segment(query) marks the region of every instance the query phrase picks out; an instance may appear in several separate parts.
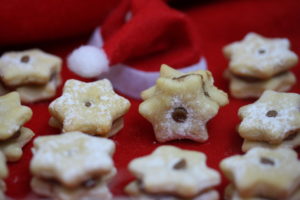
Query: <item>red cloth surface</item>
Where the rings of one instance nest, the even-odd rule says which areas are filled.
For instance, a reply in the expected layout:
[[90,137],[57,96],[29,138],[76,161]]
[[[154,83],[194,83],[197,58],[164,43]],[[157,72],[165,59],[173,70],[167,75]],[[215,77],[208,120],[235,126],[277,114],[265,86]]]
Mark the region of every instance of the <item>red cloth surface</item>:
[[87,1],[77,0],[21,0],[23,1],[15,0],[1,0],[0,13],[0,45],[7,45],[28,43],[46,41],[76,36],[87,33],[87,31],[91,31],[104,20],[106,16],[117,4],[120,0],[91,0]]
[[[158,71],[162,61],[163,62],[176,68],[182,68],[197,63],[202,55],[199,46],[199,37],[193,24],[189,18],[181,12],[170,8],[166,3],[160,0],[145,1],[141,0],[124,0],[109,16],[101,27],[101,34],[104,39],[104,43],[103,48],[107,55],[109,61],[109,65],[114,65],[120,63],[125,63],[129,65],[145,71]],[[130,18],[127,23],[126,17],[130,12]]]
[[[195,24],[199,35],[202,39],[199,45],[203,45],[203,53],[207,60],[209,69],[212,73],[215,79],[216,86],[228,93],[228,82],[222,76],[228,62],[224,57],[222,53],[222,47],[227,44],[234,41],[241,40],[248,32],[253,31],[268,37],[285,37],[290,39],[293,51],[300,55],[300,29],[299,25],[300,19],[300,5],[298,0],[249,0],[235,1],[210,1],[198,3],[193,3],[189,6],[186,6],[181,3],[174,5],[178,8],[191,17]],[[134,177],[127,171],[127,165],[132,159],[152,152],[157,146],[162,145],[155,141],[153,130],[151,124],[142,117],[138,112],[138,106],[141,101],[130,99],[132,105],[129,112],[125,117],[125,127],[117,135],[112,138],[116,143],[116,151],[114,159],[118,172],[110,184],[110,188],[115,196],[124,196],[123,188]],[[240,100],[230,97],[230,103],[224,107],[222,107],[216,117],[209,121],[207,125],[210,137],[208,141],[204,143],[198,143],[184,140],[165,143],[177,146],[186,149],[201,151],[207,154],[207,162],[209,166],[219,170],[219,162],[224,158],[232,155],[241,153],[241,146],[242,140],[236,131],[236,127],[240,121],[237,115],[238,109],[242,106],[253,102],[254,99]],[[25,147],[24,151],[24,155],[19,162],[9,164],[10,174],[6,181],[7,185],[7,195],[15,199],[34,199],[33,196],[27,198],[30,193],[30,174],[28,168],[31,156],[30,150],[32,143]],[[37,103],[29,105],[33,110],[33,116],[31,120],[26,126],[32,129],[37,135],[57,134],[61,131],[49,127],[48,120],[50,116],[48,110],[49,101]],[[75,47],[85,42],[86,37],[82,40],[75,41],[72,43],[53,43],[50,45],[45,45],[37,46],[47,51],[65,58]],[[291,70],[296,74],[298,81],[291,91],[300,93],[300,67],[299,64]],[[64,80],[75,78],[83,80],[71,73],[64,64],[62,75]],[[223,191],[228,182],[223,175],[221,185],[217,187],[223,199]],[[61,93],[61,87],[58,92],[58,97]]]

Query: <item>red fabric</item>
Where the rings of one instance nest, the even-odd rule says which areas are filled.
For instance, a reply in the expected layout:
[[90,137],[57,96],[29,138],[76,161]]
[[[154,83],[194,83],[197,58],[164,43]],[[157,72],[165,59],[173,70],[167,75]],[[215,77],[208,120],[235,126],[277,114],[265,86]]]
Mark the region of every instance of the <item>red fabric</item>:
[[[101,28],[101,31],[104,38],[104,45],[103,47],[106,52],[111,65],[119,63],[126,63],[130,65],[146,71],[158,71],[162,62],[170,65],[176,68],[182,68],[197,63],[200,59],[201,54],[199,46],[198,37],[195,28],[188,17],[181,12],[170,8],[166,3],[160,0],[145,1],[143,0],[135,0],[129,1],[125,0],[108,18]],[[127,23],[125,17],[128,12],[132,12],[132,17]]]
[[81,34],[85,34],[93,29],[102,22],[105,16],[115,7],[119,0],[91,0],[87,1],[77,0],[42,0],[44,1],[36,0],[1,0],[0,13],[0,22],[1,26],[0,31],[0,46],[4,45],[8,45],[46,41],[80,35]]
[[[290,39],[294,51],[300,56],[300,29],[299,25],[300,19],[300,5],[297,0],[242,0],[237,1],[212,1],[195,4],[189,7],[184,4],[175,4],[180,8],[184,8],[182,11],[194,21],[195,27],[198,31],[198,36],[202,37],[203,53],[207,60],[209,69],[213,74],[216,86],[228,92],[228,83],[222,76],[228,62],[224,57],[222,53],[222,47],[228,43],[242,39],[247,32],[254,31],[267,37],[286,37]],[[116,152],[114,156],[115,163],[118,169],[118,173],[111,183],[110,187],[115,196],[124,196],[123,187],[134,178],[127,170],[128,163],[134,158],[148,154],[161,144],[156,143],[151,124],[142,117],[138,112],[138,107],[141,101],[130,99],[132,105],[129,112],[125,117],[125,127],[117,135],[112,138],[116,143]],[[237,115],[238,109],[242,106],[253,102],[254,99],[240,100],[230,97],[230,103],[221,109],[216,117],[209,121],[207,128],[210,136],[209,140],[203,144],[189,141],[175,141],[166,143],[186,149],[201,151],[207,154],[207,162],[209,166],[219,170],[219,162],[224,158],[232,155],[241,153],[241,146],[242,140],[236,131],[236,127],[240,121]],[[23,157],[19,162],[15,163],[9,164],[10,173],[9,177],[6,181],[8,189],[7,194],[17,200],[23,200],[30,192],[29,181],[30,183],[29,163],[31,156],[31,144],[25,147],[25,152]],[[49,117],[48,106],[50,101],[43,102],[30,105],[33,110],[33,118],[26,126],[32,129],[38,135],[57,134],[61,131],[49,127],[48,122]],[[44,50],[60,56],[64,58],[77,46],[85,42],[81,40],[70,44],[55,43],[51,46],[43,46]],[[299,64],[291,70],[295,73],[298,81],[291,91],[300,93],[300,67]],[[69,71],[65,65],[62,73],[64,81],[71,78],[79,78]],[[222,196],[224,188],[228,183],[228,180],[222,175],[222,184],[217,188]],[[59,90],[57,95],[61,95],[61,90]]]

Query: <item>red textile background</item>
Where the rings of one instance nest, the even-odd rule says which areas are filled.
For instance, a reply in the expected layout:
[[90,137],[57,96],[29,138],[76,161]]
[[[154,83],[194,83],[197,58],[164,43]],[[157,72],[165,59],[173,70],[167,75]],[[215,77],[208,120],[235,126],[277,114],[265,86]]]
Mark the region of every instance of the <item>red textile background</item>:
[[119,0],[90,0],[86,1],[78,0],[42,0],[44,1],[36,0],[0,0],[0,22],[1,26],[0,31],[0,45],[7,45],[28,43],[46,41],[62,38],[72,37],[84,34],[92,30],[101,23],[107,14],[115,7]]
[[[203,48],[203,53],[207,60],[209,69],[212,73],[215,79],[216,86],[228,93],[228,82],[221,76],[227,66],[227,62],[222,53],[222,47],[230,42],[242,39],[245,34],[251,31],[254,31],[268,37],[286,37],[290,39],[294,51],[300,56],[300,3],[296,0],[248,0],[236,1],[232,0],[230,1],[208,1],[197,3],[193,2],[190,6],[186,6],[181,3],[175,4],[175,7],[180,9],[192,18],[197,28],[202,39],[201,44]],[[130,111],[125,117],[125,128],[112,138],[116,144],[116,152],[114,156],[115,164],[118,169],[118,173],[114,178],[110,186],[111,190],[115,196],[124,196],[123,188],[134,177],[127,171],[127,165],[132,159],[152,152],[159,144],[155,141],[151,124],[143,118],[138,112],[139,100],[130,99],[132,105]],[[190,141],[175,141],[166,143],[186,149],[201,151],[207,154],[207,162],[209,166],[219,170],[219,163],[222,159],[231,155],[241,153],[240,149],[242,141],[235,129],[240,121],[237,116],[237,112],[240,106],[252,103],[254,99],[241,100],[235,99],[230,97],[230,103],[221,109],[216,117],[209,121],[207,126],[210,137],[208,141],[202,144]],[[28,144],[24,150],[24,155],[19,162],[9,164],[10,174],[6,181],[7,185],[7,195],[17,200],[26,199],[35,199],[36,196],[31,196],[30,188],[29,184],[30,180],[30,174],[28,168],[31,156],[30,148],[32,144]],[[57,134],[61,131],[49,127],[47,122],[50,116],[48,110],[49,101],[37,103],[29,105],[33,110],[33,116],[31,121],[25,125],[30,128],[38,135]],[[44,45],[36,45],[44,50],[62,57],[63,58],[77,46],[85,42],[87,38],[83,38],[72,42],[60,42]],[[298,81],[291,91],[300,93],[300,68],[298,64],[292,71],[296,74]],[[64,80],[72,78],[80,79],[68,70],[64,64],[62,75]],[[217,187],[222,197],[224,188],[228,182],[222,175],[222,184]],[[61,87],[58,92],[58,97],[61,93]]]

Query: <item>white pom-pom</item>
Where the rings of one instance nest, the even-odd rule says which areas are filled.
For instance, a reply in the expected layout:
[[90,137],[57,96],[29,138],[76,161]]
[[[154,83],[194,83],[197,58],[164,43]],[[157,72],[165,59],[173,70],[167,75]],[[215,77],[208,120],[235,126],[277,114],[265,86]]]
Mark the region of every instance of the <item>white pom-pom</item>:
[[109,62],[109,61],[106,54],[103,49],[101,49],[91,46],[82,46],[77,49],[74,50],[69,56],[67,60],[68,65],[69,69],[78,75],[82,77],[88,78],[92,78],[97,77],[103,73],[108,71],[109,67],[108,68]]

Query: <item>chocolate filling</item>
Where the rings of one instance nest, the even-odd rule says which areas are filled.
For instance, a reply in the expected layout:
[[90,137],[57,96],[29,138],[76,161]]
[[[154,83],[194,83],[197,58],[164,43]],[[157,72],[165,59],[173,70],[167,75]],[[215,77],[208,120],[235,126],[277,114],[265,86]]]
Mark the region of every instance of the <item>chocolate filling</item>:
[[260,160],[261,163],[265,165],[269,165],[274,166],[275,164],[275,163],[272,159],[264,157],[261,157]]
[[[79,183],[76,187],[75,185],[74,188],[92,188],[96,186],[100,179],[101,178],[93,177],[95,178],[91,178],[82,182],[83,183]],[[52,185],[55,185],[62,186],[63,188],[63,184],[58,180],[54,178],[40,178],[44,181]]]
[[260,54],[265,54],[266,52],[266,50],[264,49],[259,49],[258,52]]
[[91,102],[87,101],[86,103],[85,101],[85,106],[88,107],[90,107],[92,105]]
[[276,117],[278,114],[278,112],[274,110],[271,110],[267,112],[266,115],[268,117]]
[[23,55],[25,56],[22,56],[20,60],[21,60],[22,63],[28,63],[30,59],[31,58],[27,55]]
[[289,135],[283,140],[286,141],[290,141],[294,139],[295,137],[296,139],[297,133],[293,133]]
[[181,159],[176,163],[175,164],[173,167],[173,169],[177,170],[186,169],[187,165],[187,164],[186,160],[182,158],[183,159]]
[[173,120],[177,122],[178,123],[182,123],[186,121],[188,113],[184,107],[178,107],[174,109],[172,113],[172,116]]

